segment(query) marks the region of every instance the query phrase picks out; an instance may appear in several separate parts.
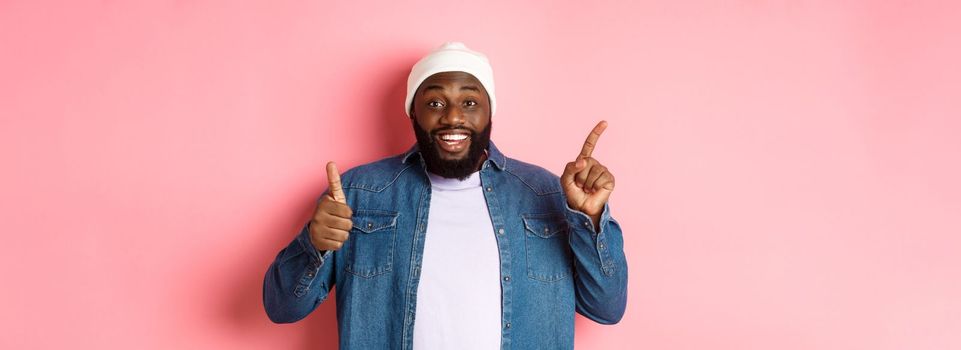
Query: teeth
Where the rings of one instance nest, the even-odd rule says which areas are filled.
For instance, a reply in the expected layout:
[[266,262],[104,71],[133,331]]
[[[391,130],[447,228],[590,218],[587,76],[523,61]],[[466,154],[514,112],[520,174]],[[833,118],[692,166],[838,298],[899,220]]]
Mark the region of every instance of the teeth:
[[447,141],[458,141],[463,140],[467,138],[467,135],[461,134],[444,134],[446,135],[441,135],[441,139]]

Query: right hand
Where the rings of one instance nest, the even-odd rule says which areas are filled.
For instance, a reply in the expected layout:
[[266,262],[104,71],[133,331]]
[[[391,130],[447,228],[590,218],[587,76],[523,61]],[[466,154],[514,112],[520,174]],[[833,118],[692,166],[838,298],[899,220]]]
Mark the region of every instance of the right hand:
[[347,204],[341,184],[340,176],[335,162],[328,162],[326,167],[329,184],[328,195],[323,197],[316,208],[310,223],[310,235],[311,241],[315,248],[322,251],[327,250],[336,250],[340,249],[349,236],[352,225],[352,210]]

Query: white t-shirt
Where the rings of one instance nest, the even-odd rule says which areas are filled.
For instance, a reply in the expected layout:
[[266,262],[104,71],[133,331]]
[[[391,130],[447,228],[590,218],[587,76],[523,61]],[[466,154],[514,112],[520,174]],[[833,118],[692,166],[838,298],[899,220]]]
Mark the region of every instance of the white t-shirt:
[[501,301],[499,257],[497,245],[478,171],[464,181],[444,178],[428,172],[432,187],[431,200],[417,298],[414,327],[413,348],[417,350],[452,349],[499,349],[501,340]]

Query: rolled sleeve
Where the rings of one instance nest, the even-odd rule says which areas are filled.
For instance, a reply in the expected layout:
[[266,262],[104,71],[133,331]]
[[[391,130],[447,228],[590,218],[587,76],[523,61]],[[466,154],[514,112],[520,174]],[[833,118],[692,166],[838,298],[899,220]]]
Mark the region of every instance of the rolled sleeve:
[[619,225],[611,216],[609,204],[605,204],[598,223],[599,231],[596,231],[592,220],[587,214],[567,207],[566,215],[570,228],[569,242],[575,259],[577,302],[576,308],[579,313],[599,323],[608,324],[618,323],[626,310],[627,288],[627,265],[623,247],[623,236]]
[[269,318],[276,323],[288,323],[298,321],[307,315],[326,299],[334,282],[334,275],[332,265],[332,251],[318,251],[310,241],[309,221],[286,248],[281,251],[266,272],[263,289],[263,298],[264,306]]
[[605,203],[603,210],[600,217],[598,226],[600,230],[599,232],[595,231],[593,220],[585,213],[578,211],[567,206],[566,214],[568,222],[571,223],[572,231],[571,244],[572,242],[572,249],[574,244],[582,244],[587,243],[588,246],[577,247],[583,249],[591,249],[596,255],[598,263],[605,275],[612,276],[615,268],[615,261],[610,252],[608,240],[608,232],[612,230],[609,228],[612,218],[610,213],[609,204]]

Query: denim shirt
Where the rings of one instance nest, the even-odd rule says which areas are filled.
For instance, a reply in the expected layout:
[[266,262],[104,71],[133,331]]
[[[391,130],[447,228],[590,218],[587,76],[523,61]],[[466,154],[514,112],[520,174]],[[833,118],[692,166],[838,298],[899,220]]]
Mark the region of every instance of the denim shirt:
[[[412,349],[413,324],[416,320],[416,301],[432,187],[416,145],[407,152],[353,168],[341,175],[347,202],[353,211],[353,227],[341,250],[319,252],[310,241],[308,223],[288,246],[281,250],[266,272],[263,289],[263,301],[268,317],[275,323],[291,323],[304,318],[329,296],[336,285],[336,305],[340,349]],[[492,144],[479,173],[499,253],[501,277],[501,349],[573,349],[575,311],[601,324],[617,324],[625,311],[627,295],[627,269],[621,229],[610,213],[609,205],[605,204],[597,233],[589,216],[569,207],[557,176],[540,167],[506,157]]]

